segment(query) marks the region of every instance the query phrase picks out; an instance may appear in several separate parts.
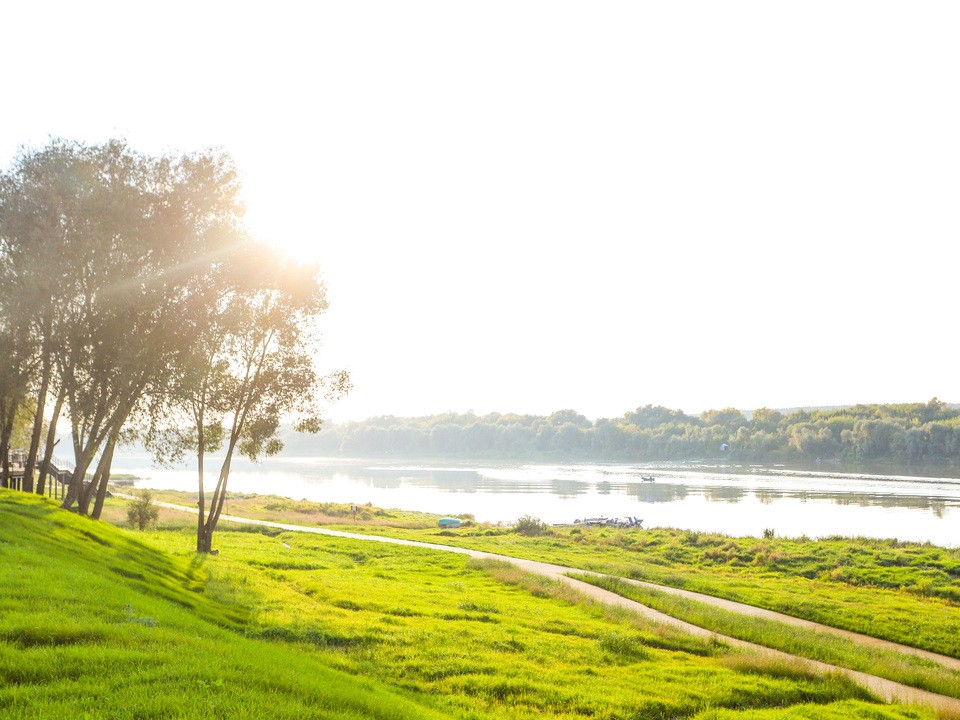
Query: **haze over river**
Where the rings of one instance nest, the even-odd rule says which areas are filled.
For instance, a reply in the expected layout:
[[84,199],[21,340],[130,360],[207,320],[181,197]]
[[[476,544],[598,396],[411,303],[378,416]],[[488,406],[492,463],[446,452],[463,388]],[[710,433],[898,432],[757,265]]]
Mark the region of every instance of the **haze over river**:
[[[364,504],[445,514],[472,513],[478,521],[511,522],[524,515],[533,515],[549,523],[568,523],[587,517],[638,517],[645,527],[670,527],[759,537],[769,527],[779,536],[863,536],[927,542],[949,547],[960,547],[960,480],[953,478],[917,477],[789,470],[782,467],[686,463],[616,464],[569,464],[425,463],[417,461],[351,460],[321,458],[277,458],[260,465],[235,460],[228,487],[233,492],[283,495],[296,499]],[[137,487],[196,491],[195,469],[155,469],[144,456],[115,457],[114,472],[138,474]],[[204,482],[212,489],[217,476],[209,474]],[[653,475],[656,481],[644,482],[641,477]],[[218,468],[220,464],[208,459],[208,467]]]

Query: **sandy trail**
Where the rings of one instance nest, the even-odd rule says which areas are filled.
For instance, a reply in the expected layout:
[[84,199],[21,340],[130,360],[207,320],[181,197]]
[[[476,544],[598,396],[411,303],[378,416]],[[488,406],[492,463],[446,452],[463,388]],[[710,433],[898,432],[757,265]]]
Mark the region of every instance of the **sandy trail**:
[[[717,639],[733,647],[742,648],[766,657],[781,659],[795,666],[800,665],[820,674],[834,673],[846,676],[886,701],[921,705],[960,717],[960,700],[915,688],[861,672],[800,657],[723,635],[677,619],[612,592],[573,578],[569,574],[597,574],[579,569],[470,549],[424,542],[253,519],[230,515],[221,515],[221,519],[230,522],[365,541],[385,543],[462,554],[473,558],[498,560],[511,563],[524,570],[566,583],[597,602],[628,609],[655,622],[677,628],[692,635]],[[960,660],[907,646],[839,629],[716,597],[624,578],[628,582],[713,605],[735,612],[775,620],[815,631],[839,635],[864,645],[883,648],[928,659],[950,668],[960,669]],[[196,514],[196,508],[169,503],[157,502],[160,507]]]

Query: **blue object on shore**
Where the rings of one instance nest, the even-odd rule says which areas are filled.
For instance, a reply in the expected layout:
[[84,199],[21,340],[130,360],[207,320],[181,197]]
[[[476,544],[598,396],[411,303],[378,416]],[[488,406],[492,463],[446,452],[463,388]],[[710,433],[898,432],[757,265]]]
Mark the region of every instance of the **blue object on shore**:
[[442,528],[458,528],[462,525],[460,519],[446,517],[442,518],[438,521],[438,526]]

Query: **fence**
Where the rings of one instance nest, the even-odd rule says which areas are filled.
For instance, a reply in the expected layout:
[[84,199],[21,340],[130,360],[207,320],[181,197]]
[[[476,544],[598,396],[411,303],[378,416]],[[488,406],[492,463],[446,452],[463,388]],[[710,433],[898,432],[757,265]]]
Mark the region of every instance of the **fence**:
[[[50,497],[61,499],[65,496],[67,486],[76,466],[71,462],[55,457],[48,464],[47,479],[45,486],[45,492]],[[9,488],[22,491],[23,487],[25,467],[27,456],[23,450],[12,450],[9,454]]]

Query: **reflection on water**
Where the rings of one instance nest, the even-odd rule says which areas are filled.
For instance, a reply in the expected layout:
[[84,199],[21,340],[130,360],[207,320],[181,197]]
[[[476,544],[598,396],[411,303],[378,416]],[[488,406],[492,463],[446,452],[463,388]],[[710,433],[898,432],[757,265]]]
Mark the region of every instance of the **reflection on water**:
[[[561,498],[575,498],[580,495],[586,494],[590,489],[589,483],[568,479],[557,478],[550,482],[551,494]],[[609,495],[610,483],[598,483],[598,492],[600,494]],[[604,485],[608,491],[606,492],[599,488],[599,485]],[[514,489],[507,490],[503,490],[509,492],[514,492]]]
[[[523,515],[534,515],[554,524],[584,516],[643,516],[646,527],[667,526],[754,536],[771,527],[780,535],[861,535],[931,542],[952,547],[960,545],[960,480],[949,478],[892,476],[792,470],[766,467],[728,468],[672,464],[650,465],[435,465],[292,458],[260,466],[237,462],[230,481],[232,491],[276,494],[321,501],[356,502],[441,513],[473,513],[478,520],[510,522]],[[133,472],[146,478],[139,486],[195,490],[195,478],[192,470],[151,470],[143,458],[128,457],[115,460],[116,472]],[[643,476],[656,475],[655,482],[643,482]]]
[[755,496],[759,502],[765,505],[771,505],[780,495],[780,494],[772,490],[761,488],[756,490],[755,491]]
[[731,486],[722,486],[718,487],[707,487],[703,488],[704,495],[708,501],[735,503],[741,500],[748,493],[742,488]]
[[641,482],[643,483],[623,486],[627,495],[631,495],[643,502],[650,503],[661,503],[678,501],[687,496],[688,490],[687,486],[668,483],[653,483]]

